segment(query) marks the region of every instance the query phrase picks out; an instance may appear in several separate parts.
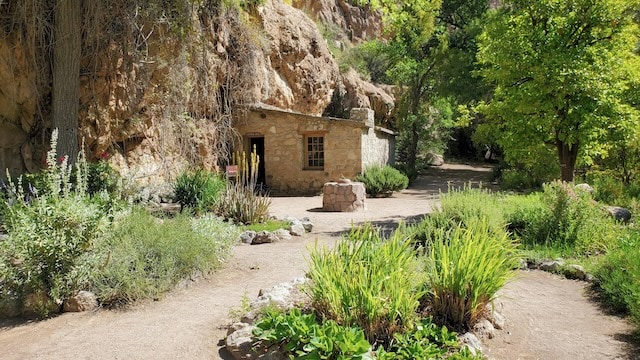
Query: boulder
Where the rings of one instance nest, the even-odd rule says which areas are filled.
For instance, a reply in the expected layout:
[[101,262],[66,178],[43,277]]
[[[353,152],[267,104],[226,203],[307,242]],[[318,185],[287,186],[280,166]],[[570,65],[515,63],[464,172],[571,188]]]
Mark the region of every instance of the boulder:
[[272,233],[277,239],[279,241],[286,241],[291,240],[292,236],[288,230],[282,229],[278,229]]
[[246,230],[248,231],[244,231],[239,237],[239,242],[246,244],[253,244],[253,242],[257,234],[256,232],[251,230]]
[[292,223],[289,229],[290,234],[294,236],[301,236],[305,234],[305,229],[301,222],[297,221]]
[[607,206],[606,209],[609,214],[617,221],[624,223],[628,223],[631,219],[632,215],[631,211],[625,208],[617,206]]
[[587,274],[585,270],[582,266],[574,264],[569,264],[564,270],[564,274],[566,278],[572,279],[581,280],[585,281],[587,278]]
[[251,245],[257,245],[261,244],[277,242],[279,240],[277,236],[274,234],[267,231],[259,231],[255,236],[251,243]]
[[432,166],[440,166],[444,165],[444,159],[443,155],[433,153],[429,152],[431,153],[427,153],[426,158],[427,163]]
[[564,266],[564,262],[560,260],[555,260],[553,261],[547,261],[543,262],[539,265],[539,269],[544,271],[551,272],[557,272]]
[[92,311],[98,308],[98,302],[96,297],[94,293],[87,291],[79,291],[77,294],[67,299],[63,303],[63,312],[77,312]]

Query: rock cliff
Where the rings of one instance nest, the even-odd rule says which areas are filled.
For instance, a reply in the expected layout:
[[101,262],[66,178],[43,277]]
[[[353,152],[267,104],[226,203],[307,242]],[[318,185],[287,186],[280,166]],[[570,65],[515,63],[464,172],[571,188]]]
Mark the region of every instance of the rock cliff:
[[[233,140],[232,119],[241,115],[242,104],[262,103],[297,112],[321,116],[332,104],[344,110],[353,107],[371,107],[381,116],[389,116],[394,100],[386,91],[364,81],[353,70],[342,74],[315,22],[329,23],[343,30],[345,42],[358,42],[379,36],[381,32],[380,15],[366,8],[360,8],[342,0],[294,1],[292,6],[280,0],[267,0],[264,4],[247,11],[229,9],[206,13],[200,10],[190,14],[188,26],[179,29],[163,20],[127,18],[118,25],[127,30],[83,50],[82,64],[79,124],[89,158],[109,157],[111,163],[128,176],[139,179],[170,177],[188,164],[214,169],[227,150],[226,144]],[[34,46],[20,33],[4,26],[0,31],[0,169],[8,168],[12,174],[37,171],[42,165],[51,132],[50,109],[51,83],[49,70]]]

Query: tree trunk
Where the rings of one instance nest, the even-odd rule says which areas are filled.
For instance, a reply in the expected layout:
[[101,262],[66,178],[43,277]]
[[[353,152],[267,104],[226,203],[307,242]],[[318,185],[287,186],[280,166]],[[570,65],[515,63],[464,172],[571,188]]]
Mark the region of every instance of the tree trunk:
[[415,118],[412,123],[410,128],[411,134],[410,133],[411,138],[409,146],[409,151],[407,161],[407,165],[409,169],[416,170],[417,157],[419,144],[419,131],[417,121]]
[[82,0],[56,0],[54,16],[54,48],[52,102],[52,126],[58,129],[58,157],[69,156],[70,162],[74,163],[79,149],[78,142],[78,121],[79,103],[81,42],[82,12]]
[[556,143],[558,152],[559,160],[561,171],[561,180],[565,182],[572,182],[574,178],[575,165],[577,160],[578,150],[579,147],[577,143],[575,144],[568,144],[558,139]]

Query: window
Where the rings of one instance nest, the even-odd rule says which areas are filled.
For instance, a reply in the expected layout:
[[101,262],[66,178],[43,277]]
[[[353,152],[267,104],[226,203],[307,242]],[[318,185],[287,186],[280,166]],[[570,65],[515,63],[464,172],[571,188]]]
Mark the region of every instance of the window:
[[324,167],[324,140],[323,136],[305,136],[305,168],[310,169],[315,169],[322,170]]

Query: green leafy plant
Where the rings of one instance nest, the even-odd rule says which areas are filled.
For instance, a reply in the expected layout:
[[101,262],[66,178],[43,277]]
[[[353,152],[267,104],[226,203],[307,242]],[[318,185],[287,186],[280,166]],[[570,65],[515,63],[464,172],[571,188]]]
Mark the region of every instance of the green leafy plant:
[[182,209],[188,208],[198,213],[210,211],[214,211],[219,199],[223,194],[226,187],[226,181],[221,177],[198,168],[197,170],[184,172],[177,178],[174,187],[176,201],[180,204]]
[[322,318],[331,319],[345,326],[358,326],[363,329],[368,340],[372,343],[388,343],[394,333],[412,328],[416,321],[419,302],[423,295],[421,273],[411,248],[411,241],[400,232],[396,232],[390,239],[384,241],[378,231],[370,225],[354,229],[331,250],[317,248],[311,251],[308,277],[312,280],[308,291],[312,299],[313,307]]
[[390,345],[387,349],[380,347],[376,352],[376,358],[381,360],[414,359],[482,359],[481,354],[472,355],[467,348],[461,348],[456,333],[448,330],[446,327],[436,325],[429,319],[423,319],[414,331],[402,333],[396,333]]
[[123,214],[114,221],[114,227],[107,239],[101,243],[97,250],[100,255],[100,269],[92,274],[92,283],[99,300],[106,305],[116,305],[147,298],[157,298],[181,280],[200,274],[205,275],[218,268],[229,252],[239,233],[237,228],[210,214],[196,218],[183,214],[171,219],[159,219],[141,209],[134,209],[129,213]]
[[282,220],[268,220],[261,223],[255,223],[248,225],[244,227],[246,230],[250,230],[258,232],[261,231],[267,231],[271,232],[275,231],[279,229],[287,229],[291,226],[291,222]]
[[51,147],[47,157],[47,167],[42,176],[42,190],[39,191],[31,186],[27,194],[23,190],[21,177],[14,183],[9,177],[7,189],[8,197],[0,200],[0,216],[3,220],[3,225],[8,234],[8,238],[0,242],[0,284],[0,295],[13,297],[21,302],[30,296],[38,299],[36,306],[43,316],[55,310],[53,304],[62,300],[80,287],[86,286],[92,263],[90,252],[94,245],[100,240],[106,229],[107,220],[99,207],[91,202],[86,191],[86,162],[82,152],[78,157],[75,174],[76,178],[74,192],[71,179],[72,168],[67,161],[67,157],[56,159],[57,131],[53,131]]
[[259,342],[259,346],[266,347],[277,346],[287,354],[298,359],[363,359],[365,354],[370,350],[371,346],[366,339],[362,330],[357,328],[341,326],[331,319],[320,324],[313,314],[302,314],[299,309],[294,308],[285,313],[275,310],[268,311],[257,323],[253,334]]
[[515,244],[504,231],[500,232],[492,231],[484,221],[470,223],[465,227],[458,226],[446,232],[438,233],[442,236],[432,243],[430,251],[425,260],[428,294],[426,298],[435,319],[442,323],[451,325],[455,328],[468,328],[477,320],[484,310],[485,306],[495,298],[496,294],[514,274],[518,261]]
[[390,196],[394,191],[398,191],[407,188],[409,180],[408,177],[396,169],[390,166],[373,166],[368,168],[361,174],[357,176],[355,180],[364,183],[368,195],[375,197],[383,197]]

